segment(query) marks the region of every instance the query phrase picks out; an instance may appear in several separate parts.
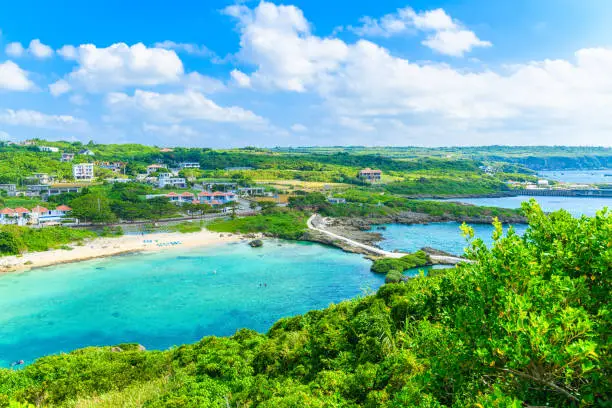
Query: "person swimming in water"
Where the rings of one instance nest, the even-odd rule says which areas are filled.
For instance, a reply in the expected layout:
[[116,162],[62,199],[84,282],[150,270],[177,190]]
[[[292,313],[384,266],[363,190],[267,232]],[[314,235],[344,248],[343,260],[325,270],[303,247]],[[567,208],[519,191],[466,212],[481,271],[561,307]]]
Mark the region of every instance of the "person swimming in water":
[[11,366],[23,365],[24,364],[24,360],[20,360],[16,361],[12,363],[11,362]]

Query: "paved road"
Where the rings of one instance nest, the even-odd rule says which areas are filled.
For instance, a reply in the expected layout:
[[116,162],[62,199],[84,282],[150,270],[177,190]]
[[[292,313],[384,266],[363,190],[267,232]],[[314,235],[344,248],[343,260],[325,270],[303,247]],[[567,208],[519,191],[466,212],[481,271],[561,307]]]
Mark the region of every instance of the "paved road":
[[[348,238],[314,226],[313,221],[317,216],[317,214],[313,214],[307,221],[308,228],[327,235],[331,237],[345,242],[353,246],[361,248],[375,255],[393,258],[400,258],[408,254],[405,253],[386,251],[376,247],[364,244]],[[454,265],[463,262],[472,262],[470,261],[459,257],[436,255],[430,255],[430,259],[435,263],[441,264]]]

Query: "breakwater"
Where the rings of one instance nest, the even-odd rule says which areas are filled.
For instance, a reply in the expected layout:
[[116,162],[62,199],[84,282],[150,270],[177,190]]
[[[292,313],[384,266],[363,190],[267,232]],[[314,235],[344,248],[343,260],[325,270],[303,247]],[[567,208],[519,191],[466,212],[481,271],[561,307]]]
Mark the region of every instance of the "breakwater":
[[561,190],[545,189],[522,189],[516,191],[517,195],[524,196],[546,196],[569,197],[579,197],[608,198],[612,198],[612,189],[565,189]]

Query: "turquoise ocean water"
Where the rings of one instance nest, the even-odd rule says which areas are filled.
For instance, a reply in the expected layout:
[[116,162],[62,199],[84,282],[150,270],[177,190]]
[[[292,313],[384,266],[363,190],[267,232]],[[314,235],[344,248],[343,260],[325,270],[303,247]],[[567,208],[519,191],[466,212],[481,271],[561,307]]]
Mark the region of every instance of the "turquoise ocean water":
[[264,332],[279,318],[299,314],[376,290],[384,282],[384,277],[370,272],[370,262],[361,256],[315,244],[267,240],[263,248],[254,249],[242,242],[203,248],[121,256],[38,269],[23,273],[0,275],[0,366],[7,366],[12,362],[23,358],[27,363],[40,356],[95,345],[111,345],[123,342],[138,342],[150,349],[164,349],[174,345],[196,341],[206,335],[231,335],[238,329],[244,327]]
[[[138,342],[151,349],[164,349],[174,345],[193,342],[207,335],[231,335],[238,329],[244,327],[264,332],[279,318],[299,314],[376,290],[384,282],[384,277],[369,272],[371,263],[359,255],[345,253],[337,249],[314,244],[266,240],[264,247],[254,249],[243,243],[226,244],[210,247],[121,256],[37,269],[29,272],[0,275],[0,368],[20,359],[30,362],[41,356],[88,346],[117,344],[123,342]],[[389,250],[397,249],[410,252],[429,246],[460,255],[465,245],[457,223],[433,223],[428,225],[388,225],[386,231],[380,231],[386,239],[379,246]],[[550,211],[558,207],[568,208],[575,215],[592,214],[602,206],[612,204],[611,200],[538,197],[544,209]],[[500,199],[470,199],[476,204],[516,207],[523,198],[517,202]],[[491,243],[491,225],[474,225],[476,235]],[[526,226],[515,226],[518,233],[523,233]],[[406,274],[413,275],[419,272],[415,270]]]
[[[386,230],[377,230],[375,226],[372,231],[377,232],[382,234],[384,240],[378,243],[381,248],[391,251],[397,249],[404,252],[414,252],[426,246],[452,253],[458,255],[462,255],[466,246],[466,241],[463,237],[459,228],[461,224],[454,222],[446,222],[444,223],[433,223],[425,225],[413,225],[391,224],[385,225]],[[489,246],[492,242],[491,235],[493,231],[492,225],[472,225],[475,232],[475,238],[481,238]],[[517,233],[522,234],[526,229],[526,225],[518,225],[513,227]]]

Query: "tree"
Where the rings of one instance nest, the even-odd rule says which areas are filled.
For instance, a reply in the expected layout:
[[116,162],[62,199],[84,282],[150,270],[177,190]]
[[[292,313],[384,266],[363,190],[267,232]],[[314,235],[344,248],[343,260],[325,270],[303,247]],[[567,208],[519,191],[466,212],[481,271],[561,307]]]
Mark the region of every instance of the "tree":
[[169,199],[163,196],[161,197],[155,197],[149,200],[148,201],[149,208],[148,210],[149,214],[148,214],[147,218],[154,220],[158,220],[165,217],[176,214],[177,212],[177,207],[167,200]]
[[16,235],[8,231],[0,231],[0,254],[16,255],[20,253],[23,246],[23,244],[16,236]]
[[111,209],[111,200],[102,194],[96,193],[88,193],[71,201],[70,205],[72,209],[71,215],[81,220],[88,221],[94,223],[109,223],[117,220],[117,218]]
[[319,193],[306,193],[302,192],[302,194],[289,198],[288,206],[291,208],[301,210],[308,210],[317,211],[321,209],[329,207],[330,205],[326,198],[323,194]]

